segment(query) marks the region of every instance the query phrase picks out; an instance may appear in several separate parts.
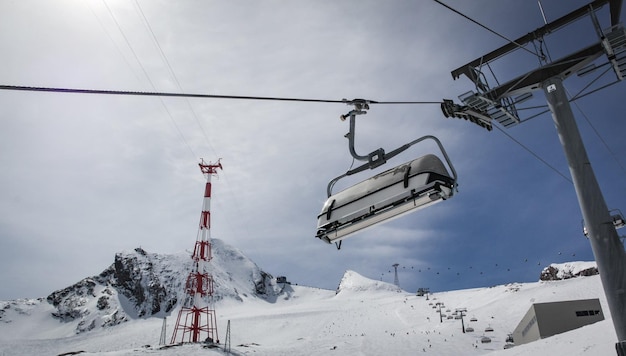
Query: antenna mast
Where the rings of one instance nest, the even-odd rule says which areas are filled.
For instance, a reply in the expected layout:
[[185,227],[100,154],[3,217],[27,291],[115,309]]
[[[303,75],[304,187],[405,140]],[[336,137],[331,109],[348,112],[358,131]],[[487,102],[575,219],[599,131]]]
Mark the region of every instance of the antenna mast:
[[184,304],[180,309],[171,342],[175,344],[177,337],[177,331],[183,331],[179,342],[204,342],[219,343],[215,310],[213,306],[213,295],[214,291],[213,278],[208,272],[208,266],[211,259],[210,220],[211,177],[217,174],[217,169],[223,169],[219,161],[215,164],[207,164],[202,160],[199,164],[200,169],[207,179],[197,239],[192,257],[193,267],[188,277],[185,289],[186,296]]

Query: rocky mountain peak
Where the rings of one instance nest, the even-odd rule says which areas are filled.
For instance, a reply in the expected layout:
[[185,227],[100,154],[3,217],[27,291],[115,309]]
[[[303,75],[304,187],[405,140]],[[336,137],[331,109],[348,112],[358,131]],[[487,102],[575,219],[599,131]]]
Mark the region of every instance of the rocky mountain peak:
[[[177,305],[185,299],[184,287],[193,263],[189,253],[169,254],[150,253],[141,248],[137,248],[131,251],[116,253],[113,263],[97,276],[88,277],[66,288],[55,291],[47,297],[47,301],[57,309],[51,315],[63,322],[77,322],[76,331],[78,333],[100,327],[105,327],[118,324],[134,318],[163,317],[169,315]],[[241,301],[245,298],[261,298],[274,301],[276,295],[283,292],[273,276],[263,271],[239,250],[216,239],[212,239],[212,259],[209,268],[214,281],[214,301],[225,299],[232,299]]]
[[554,263],[542,270],[540,277],[540,281],[548,281],[561,280],[585,276],[590,276],[599,274],[597,266],[595,262],[569,262],[567,263],[558,264]]

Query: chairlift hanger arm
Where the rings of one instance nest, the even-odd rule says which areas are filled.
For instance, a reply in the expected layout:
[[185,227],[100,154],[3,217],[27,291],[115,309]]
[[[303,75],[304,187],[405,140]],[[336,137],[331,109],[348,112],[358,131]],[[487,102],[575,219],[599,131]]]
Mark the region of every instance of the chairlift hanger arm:
[[343,121],[349,118],[349,131],[345,136],[349,141],[349,149],[350,153],[354,159],[362,161],[368,161],[368,163],[349,172],[350,175],[364,170],[368,168],[372,169],[382,165],[388,160],[409,148],[413,144],[406,144],[388,153],[385,153],[384,149],[380,148],[366,155],[359,155],[354,148],[355,144],[355,131],[356,115],[363,115],[367,113],[365,110],[369,110],[369,103],[376,103],[378,102],[362,99],[355,99],[348,101],[344,99],[344,101],[349,105],[354,105],[355,108],[346,114],[340,116],[341,120]]
[[346,114],[339,117],[343,121],[347,118],[349,118],[349,132],[345,136],[349,141],[349,150],[353,158],[362,161],[368,160],[368,156],[364,156],[357,154],[354,147],[355,135],[355,123],[357,115],[363,115],[368,113],[364,110],[369,110],[368,101],[361,99],[355,99],[351,101],[345,101],[349,105],[354,105],[355,109],[352,110]]
[[[444,155],[450,167],[453,171],[454,177],[456,181],[456,173],[440,141],[435,136],[425,136],[403,145],[388,153],[385,153],[384,149],[380,148],[366,155],[359,155],[354,148],[355,134],[356,116],[367,114],[365,110],[369,110],[369,104],[379,102],[363,99],[354,99],[349,101],[345,99],[343,101],[349,105],[354,105],[355,108],[346,114],[339,117],[343,122],[348,116],[350,120],[349,127],[349,131],[345,136],[349,141],[349,151],[354,159],[362,161],[368,161],[368,163],[347,172],[346,175],[349,175],[360,172],[368,168],[372,169],[382,165],[388,160],[409,148],[409,147],[426,139],[433,139],[437,144]],[[440,104],[445,105],[445,100]],[[479,116],[479,113],[474,114]]]
[[349,141],[349,147],[350,153],[354,159],[367,162],[335,178],[329,182],[326,191],[329,198],[332,194],[332,190],[335,184],[341,179],[353,174],[378,167],[386,163],[387,160],[403,152],[412,146],[427,139],[433,140],[439,147],[452,173],[454,184],[456,187],[457,176],[456,171],[445,149],[437,137],[430,135],[424,136],[403,145],[388,153],[381,148],[378,149],[365,156],[357,154],[354,148],[355,125],[356,115],[362,115],[368,113],[364,111],[369,109],[368,100],[355,99],[349,102],[345,101],[349,105],[355,105],[355,109],[342,116],[341,114],[341,119],[344,120],[348,117],[350,118],[350,130],[346,135]]

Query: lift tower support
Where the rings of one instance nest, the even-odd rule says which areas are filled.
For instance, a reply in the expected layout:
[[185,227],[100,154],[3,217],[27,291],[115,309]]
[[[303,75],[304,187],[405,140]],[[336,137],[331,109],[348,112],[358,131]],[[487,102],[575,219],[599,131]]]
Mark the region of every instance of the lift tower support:
[[396,263],[391,266],[394,267],[394,285],[399,288],[400,288],[399,283],[398,273],[397,269],[399,265],[400,264]]
[[618,339],[618,355],[626,356],[626,254],[601,191],[590,162],[577,126],[561,79],[557,77],[546,80],[542,85],[546,97],[564,150],[568,161],[570,171],[589,239],[598,268]]
[[[619,356],[626,356],[626,253],[618,235],[614,219],[610,213],[592,168],[563,85],[563,80],[605,55],[614,70],[618,80],[623,80],[626,73],[626,32],[619,22],[622,0],[596,0],[584,6],[453,71],[452,75],[455,80],[463,74],[475,83],[477,93],[472,91],[459,96],[466,106],[442,106],[445,115],[451,113],[445,108],[460,108],[473,110],[482,114],[481,120],[487,119],[486,125],[494,121],[507,128],[523,122],[515,106],[523,98],[529,98],[534,90],[543,90],[564,150],[589,239],[598,268],[617,336],[616,351]],[[586,15],[591,17],[600,38],[600,42],[538,68],[494,88],[489,88],[480,67],[554,31]],[[609,3],[611,27],[601,30],[595,11]]]

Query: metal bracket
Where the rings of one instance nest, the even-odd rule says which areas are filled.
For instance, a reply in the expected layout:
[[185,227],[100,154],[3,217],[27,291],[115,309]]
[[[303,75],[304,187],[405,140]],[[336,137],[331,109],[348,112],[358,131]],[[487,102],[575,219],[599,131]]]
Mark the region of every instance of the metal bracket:
[[368,113],[364,110],[369,110],[369,104],[371,101],[364,99],[358,99],[348,100],[344,98],[342,101],[348,105],[354,105],[355,109],[351,111],[344,115],[340,116],[341,121],[345,121],[347,117],[352,117],[352,116],[365,114]]
[[373,101],[362,99],[354,99],[350,101],[343,99],[344,102],[349,105],[354,105],[355,108],[346,114],[339,117],[344,122],[348,117],[350,120],[349,131],[345,136],[349,141],[349,149],[350,153],[354,159],[368,162],[365,168],[373,169],[385,164],[388,159],[400,152],[387,154],[382,148],[375,150],[366,155],[360,155],[356,152],[354,147],[355,143],[355,124],[357,115],[362,115],[368,113],[364,110],[369,110],[369,103]]
[[441,104],[441,108],[443,115],[447,118],[452,117],[461,118],[472,122],[490,131],[492,130],[492,126],[491,119],[487,114],[480,111],[472,108],[468,106],[464,106],[456,104],[451,100],[445,98]]

